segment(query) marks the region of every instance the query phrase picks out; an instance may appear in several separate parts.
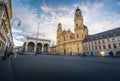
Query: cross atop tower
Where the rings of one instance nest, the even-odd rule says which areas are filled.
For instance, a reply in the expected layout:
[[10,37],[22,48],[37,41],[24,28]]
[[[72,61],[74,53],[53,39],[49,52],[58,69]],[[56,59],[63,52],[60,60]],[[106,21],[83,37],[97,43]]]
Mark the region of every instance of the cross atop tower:
[[77,6],[77,9],[79,9],[79,6]]

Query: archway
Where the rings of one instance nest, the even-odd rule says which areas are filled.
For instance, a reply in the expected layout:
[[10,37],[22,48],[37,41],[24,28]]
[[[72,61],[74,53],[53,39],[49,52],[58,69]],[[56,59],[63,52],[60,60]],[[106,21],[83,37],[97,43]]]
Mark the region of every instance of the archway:
[[64,47],[64,56],[66,53],[66,49]]
[[105,56],[105,52],[103,51],[101,51],[100,54],[101,56]]
[[34,42],[30,42],[29,41],[28,46],[27,52],[34,52],[34,48],[35,46]]
[[90,56],[94,56],[94,54],[95,53],[91,52]]
[[49,44],[44,44],[44,51],[42,52],[47,53],[48,53]]
[[37,43],[36,50],[37,53],[42,53],[42,43]]
[[95,56],[100,56],[100,53],[99,52],[95,52]]
[[115,54],[111,51],[110,53],[109,51],[109,55],[112,56]]
[[116,56],[120,56],[120,51],[118,51],[117,53],[116,51]]

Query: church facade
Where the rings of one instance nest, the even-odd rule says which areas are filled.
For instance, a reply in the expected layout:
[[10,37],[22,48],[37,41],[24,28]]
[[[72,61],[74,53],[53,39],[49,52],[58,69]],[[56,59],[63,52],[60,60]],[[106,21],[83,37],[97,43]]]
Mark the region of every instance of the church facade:
[[72,33],[70,29],[66,30],[63,30],[62,28],[62,24],[60,23],[58,24],[57,31],[57,38],[56,36],[57,41],[56,44],[57,42],[56,47],[56,53],[65,54],[81,54],[83,52],[83,48],[82,43],[85,37],[88,36],[88,28],[84,25],[83,20],[83,18],[81,10],[80,10],[78,6],[76,10],[75,9],[74,24],[74,34],[73,31]]

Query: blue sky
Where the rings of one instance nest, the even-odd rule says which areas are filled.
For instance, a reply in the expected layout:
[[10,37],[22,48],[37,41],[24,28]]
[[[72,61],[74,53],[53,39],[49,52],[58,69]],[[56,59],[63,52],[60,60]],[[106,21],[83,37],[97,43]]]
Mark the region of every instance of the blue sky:
[[120,27],[120,0],[12,0],[12,7],[13,15],[13,19],[18,18],[21,20],[21,25],[19,28],[17,25],[18,21],[15,21],[12,28],[14,40],[15,45],[18,46],[24,44],[22,43],[26,41],[26,36],[31,36],[36,37],[36,33],[38,25],[39,22],[39,38],[43,38],[50,39],[54,41],[56,41],[56,35],[57,25],[60,21],[64,29],[71,29],[72,32],[74,32],[74,16],[75,10],[78,5],[80,9],[81,9],[84,20],[84,24],[88,27],[90,35],[115,28]]

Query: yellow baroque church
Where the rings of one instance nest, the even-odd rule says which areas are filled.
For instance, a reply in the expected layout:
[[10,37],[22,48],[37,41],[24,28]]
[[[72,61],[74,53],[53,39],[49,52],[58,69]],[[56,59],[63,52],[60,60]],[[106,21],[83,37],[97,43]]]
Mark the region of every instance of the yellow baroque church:
[[80,10],[78,6],[76,10],[75,9],[74,24],[74,34],[73,31],[72,33],[70,29],[66,30],[63,30],[62,28],[62,24],[60,23],[58,24],[57,31],[57,35],[56,40],[57,38],[56,47],[56,53],[61,54],[81,54],[83,51],[83,47],[82,43],[85,37],[88,36],[88,30],[87,25],[86,27],[83,23],[83,19],[81,10]]

